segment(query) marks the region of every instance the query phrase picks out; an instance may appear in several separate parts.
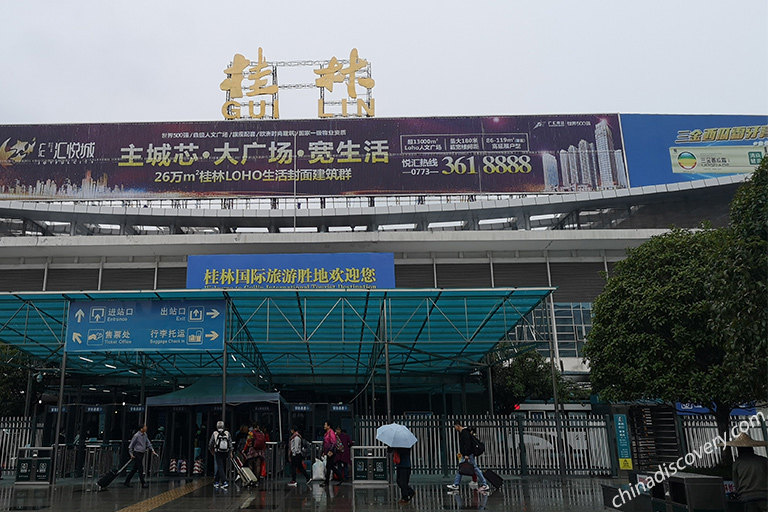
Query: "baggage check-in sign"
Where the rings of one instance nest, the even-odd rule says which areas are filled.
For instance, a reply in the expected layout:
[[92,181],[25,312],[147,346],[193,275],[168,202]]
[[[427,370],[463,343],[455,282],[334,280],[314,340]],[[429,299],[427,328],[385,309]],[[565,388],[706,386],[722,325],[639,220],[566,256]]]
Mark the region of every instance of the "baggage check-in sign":
[[222,300],[138,300],[134,301],[74,301],[70,302],[65,348],[67,352],[131,351],[224,351],[226,301]]

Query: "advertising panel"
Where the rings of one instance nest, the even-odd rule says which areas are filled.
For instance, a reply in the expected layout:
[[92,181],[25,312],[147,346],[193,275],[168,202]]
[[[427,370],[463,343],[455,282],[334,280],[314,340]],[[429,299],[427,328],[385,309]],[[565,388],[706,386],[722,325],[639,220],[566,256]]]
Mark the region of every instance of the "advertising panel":
[[621,114],[621,124],[624,137],[631,187],[638,187],[704,179],[739,173],[751,173],[768,152],[768,116],[722,115],[659,115]]
[[353,288],[370,289],[378,288],[387,289],[395,289],[394,260],[394,253],[336,253],[332,254],[279,254],[257,255],[211,255],[189,256],[187,267],[187,289],[219,289],[230,288],[253,289],[274,289],[278,288],[295,289],[349,289]]
[[570,115],[442,118],[275,120],[176,123],[0,126],[0,198],[25,199],[105,199],[312,195],[317,196],[359,195],[489,193],[529,193],[622,188],[628,185],[618,114]]
[[139,351],[223,351],[225,331],[226,305],[225,300],[200,300],[196,301],[174,300],[135,300],[131,301],[72,301],[69,310],[65,348],[66,352]]

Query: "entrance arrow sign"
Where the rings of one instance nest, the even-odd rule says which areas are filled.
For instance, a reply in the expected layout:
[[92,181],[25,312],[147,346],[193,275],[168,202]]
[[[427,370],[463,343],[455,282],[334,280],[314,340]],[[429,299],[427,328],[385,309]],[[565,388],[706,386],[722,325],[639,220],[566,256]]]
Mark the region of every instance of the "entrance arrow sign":
[[219,352],[224,350],[226,319],[226,301],[205,299],[197,300],[172,299],[155,300],[144,299],[140,300],[74,300],[70,302],[65,348],[66,352],[95,352],[112,351],[127,352],[150,351],[194,351]]

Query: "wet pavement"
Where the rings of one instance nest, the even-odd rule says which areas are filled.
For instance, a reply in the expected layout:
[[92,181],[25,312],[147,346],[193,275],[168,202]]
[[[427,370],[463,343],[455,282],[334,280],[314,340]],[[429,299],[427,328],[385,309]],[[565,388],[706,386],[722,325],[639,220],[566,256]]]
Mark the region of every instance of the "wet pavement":
[[449,493],[446,487],[453,478],[416,475],[410,481],[417,494],[409,504],[399,505],[399,489],[393,484],[348,483],[323,487],[316,483],[287,486],[288,479],[262,481],[257,487],[244,488],[232,483],[228,489],[214,489],[211,477],[189,479],[175,478],[152,478],[149,488],[141,489],[137,480],[133,488],[126,488],[117,480],[100,492],[93,481],[85,482],[81,479],[62,479],[53,487],[43,486],[15,485],[7,479],[0,481],[0,510],[38,510],[48,512],[103,511],[139,512],[152,510],[161,511],[274,511],[297,512],[331,511],[368,512],[472,510],[544,512],[593,512],[603,510],[601,484],[611,480],[584,477],[570,478],[563,483],[554,478],[530,477],[526,479],[507,477],[503,487],[488,494],[479,493],[464,480],[458,493]]

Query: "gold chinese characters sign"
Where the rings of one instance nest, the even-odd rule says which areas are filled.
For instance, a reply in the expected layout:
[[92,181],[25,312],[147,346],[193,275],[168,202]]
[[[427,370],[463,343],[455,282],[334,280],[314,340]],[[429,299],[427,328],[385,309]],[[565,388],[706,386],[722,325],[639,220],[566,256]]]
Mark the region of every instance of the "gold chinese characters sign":
[[[357,48],[352,49],[348,60],[339,60],[334,56],[328,61],[269,62],[264,58],[262,48],[258,48],[258,60],[251,61],[241,54],[236,54],[232,62],[224,71],[228,77],[220,83],[220,89],[227,93],[227,98],[221,109],[222,114],[226,120],[245,119],[280,119],[278,94],[280,90],[303,88],[315,88],[319,89],[318,110],[318,118],[343,117],[375,117],[375,103],[371,93],[376,82],[371,78],[370,65],[367,60],[359,58]],[[312,66],[315,77],[314,83],[279,85],[278,80],[278,68],[282,65],[294,67],[299,66]],[[341,84],[334,91],[334,84]]]

